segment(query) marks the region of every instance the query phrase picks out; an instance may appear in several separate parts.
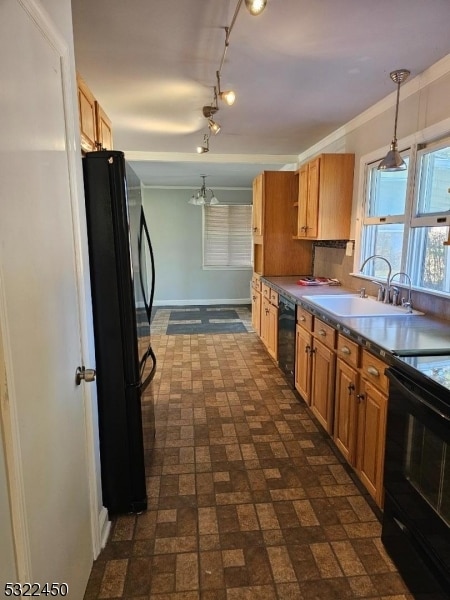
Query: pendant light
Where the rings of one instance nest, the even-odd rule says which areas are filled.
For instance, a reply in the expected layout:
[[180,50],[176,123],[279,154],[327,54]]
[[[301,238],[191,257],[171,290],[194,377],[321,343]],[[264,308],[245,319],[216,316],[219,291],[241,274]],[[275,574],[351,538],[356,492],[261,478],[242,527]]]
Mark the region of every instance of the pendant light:
[[204,134],[203,141],[203,145],[201,146],[197,146],[197,153],[199,153],[200,154],[209,152],[209,136],[208,134]]
[[265,8],[267,4],[267,0],[245,0],[245,4],[247,9],[250,13],[251,15],[256,16],[262,13]]
[[216,198],[214,193],[212,189],[206,187],[205,183],[206,175],[201,175],[203,180],[201,188],[194,194],[193,194],[188,203],[194,205],[214,205],[219,204],[219,200]]
[[390,148],[390,149],[385,157],[378,166],[378,170],[391,172],[392,171],[399,171],[406,170],[407,166],[399,153],[397,143],[397,127],[399,103],[400,85],[407,79],[410,74],[410,71],[405,69],[400,69],[390,73],[390,76],[393,82],[397,84],[397,92],[395,116],[394,133]]

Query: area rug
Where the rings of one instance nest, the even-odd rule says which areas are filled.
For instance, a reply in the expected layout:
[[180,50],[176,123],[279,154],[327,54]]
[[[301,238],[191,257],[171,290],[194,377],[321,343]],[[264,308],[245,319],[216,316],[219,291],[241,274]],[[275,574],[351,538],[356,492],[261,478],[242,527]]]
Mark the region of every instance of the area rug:
[[152,333],[161,333],[169,335],[214,334],[237,333],[247,333],[253,330],[251,326],[251,305],[197,305],[193,306],[172,307],[168,306],[154,308],[151,329]]

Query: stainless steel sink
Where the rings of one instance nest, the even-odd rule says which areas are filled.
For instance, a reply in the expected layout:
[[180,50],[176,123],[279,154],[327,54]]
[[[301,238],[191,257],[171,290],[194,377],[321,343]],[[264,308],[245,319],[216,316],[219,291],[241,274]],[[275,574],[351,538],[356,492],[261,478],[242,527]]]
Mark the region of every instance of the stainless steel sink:
[[404,308],[400,306],[395,306],[378,301],[374,298],[369,297],[363,298],[354,294],[338,294],[334,295],[312,295],[304,296],[306,300],[334,315],[342,317],[350,317],[401,316],[423,315],[424,313],[414,310],[410,313]]

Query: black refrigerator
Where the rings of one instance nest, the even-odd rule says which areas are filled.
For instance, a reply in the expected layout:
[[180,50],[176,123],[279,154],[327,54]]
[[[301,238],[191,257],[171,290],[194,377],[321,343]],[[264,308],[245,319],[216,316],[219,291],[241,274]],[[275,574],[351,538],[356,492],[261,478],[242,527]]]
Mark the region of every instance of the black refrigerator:
[[[100,451],[103,503],[111,514],[141,512],[147,508],[145,465],[150,460],[155,435],[153,401],[150,388],[143,394],[155,374],[156,358],[151,346],[150,327],[155,277],[153,251],[142,205],[140,181],[120,151],[100,151],[87,153],[82,159],[84,180],[95,343]],[[143,409],[145,417],[143,428]]]

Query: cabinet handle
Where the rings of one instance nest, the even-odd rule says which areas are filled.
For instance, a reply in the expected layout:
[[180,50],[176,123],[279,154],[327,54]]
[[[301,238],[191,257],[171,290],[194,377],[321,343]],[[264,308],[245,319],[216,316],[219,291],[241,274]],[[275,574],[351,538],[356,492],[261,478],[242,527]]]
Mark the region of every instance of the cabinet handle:
[[350,355],[351,353],[350,349],[346,346],[344,346],[341,348],[341,352],[346,355]]
[[356,396],[359,402],[363,401],[365,399],[365,395],[363,394],[357,394]]
[[374,377],[379,377],[380,375],[379,371],[374,367],[373,366],[369,366],[367,369],[367,372],[371,375],[376,376]]
[[253,227],[253,231],[256,232],[258,228],[257,227]]
[[305,348],[305,353],[311,353],[311,348],[308,344]]
[[326,331],[322,329],[321,328],[318,332],[319,335],[323,337],[327,336],[326,335]]
[[254,294],[252,297],[253,300],[256,300],[256,296]]
[[316,348],[311,348],[310,353],[311,356],[316,353]]
[[303,321],[302,322],[306,321],[306,318],[304,316],[300,316],[299,319],[299,321]]
[[349,395],[353,394],[352,393],[355,389],[355,385],[352,383],[351,382],[348,386]]

